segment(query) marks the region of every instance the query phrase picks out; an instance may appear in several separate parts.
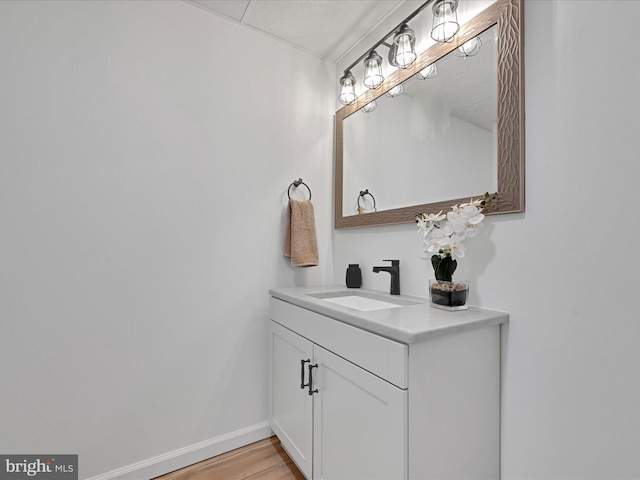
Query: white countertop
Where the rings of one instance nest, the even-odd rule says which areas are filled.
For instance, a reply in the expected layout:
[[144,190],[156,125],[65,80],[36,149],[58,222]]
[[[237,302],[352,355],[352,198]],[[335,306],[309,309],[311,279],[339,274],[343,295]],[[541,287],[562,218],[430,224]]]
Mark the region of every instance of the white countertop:
[[[509,321],[509,313],[470,306],[467,310],[455,311],[445,311],[431,307],[427,298],[404,295],[397,296],[371,289],[349,289],[343,286],[273,288],[268,291],[273,297],[348,324],[405,344],[417,343],[437,336],[451,334],[460,331],[505,323]],[[385,297],[390,302],[403,303],[407,306],[366,312],[328,302],[311,296],[330,292],[359,293],[371,293],[379,297]]]

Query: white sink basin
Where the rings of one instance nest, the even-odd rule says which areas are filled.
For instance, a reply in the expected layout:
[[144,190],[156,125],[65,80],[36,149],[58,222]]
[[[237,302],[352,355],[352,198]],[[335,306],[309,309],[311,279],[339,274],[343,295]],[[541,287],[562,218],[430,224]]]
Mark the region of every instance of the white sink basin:
[[377,295],[373,293],[357,291],[351,292],[339,291],[341,292],[328,292],[316,294],[310,294],[312,297],[334,304],[365,312],[379,310],[395,308],[416,304],[417,303],[402,299],[388,298],[388,296]]
[[402,307],[403,305],[382,301],[360,296],[343,296],[341,297],[325,298],[324,301],[344,306],[361,311],[370,311]]

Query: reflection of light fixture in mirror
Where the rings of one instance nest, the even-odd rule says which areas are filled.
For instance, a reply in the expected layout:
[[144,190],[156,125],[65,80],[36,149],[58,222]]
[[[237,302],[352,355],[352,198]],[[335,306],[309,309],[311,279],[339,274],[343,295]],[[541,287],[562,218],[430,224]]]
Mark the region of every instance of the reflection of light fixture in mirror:
[[437,74],[437,67],[435,63],[432,63],[422,70],[415,75],[419,78],[419,79],[424,80],[432,78]]
[[390,51],[390,63],[394,66],[405,69],[410,67],[417,57],[415,50],[415,33],[405,22],[394,35],[392,47]]
[[355,86],[356,80],[350,71],[345,71],[344,76],[340,79],[341,91],[338,98],[339,102],[345,105],[349,105],[355,102],[357,97],[355,93]]
[[367,88],[372,89],[378,88],[382,85],[384,78],[382,74],[381,67],[382,58],[373,49],[364,60],[365,71],[363,83]]
[[396,97],[400,95],[404,92],[404,89],[402,84],[398,84],[398,85],[389,90],[386,94],[386,96],[392,97]]
[[377,102],[374,100],[370,102],[363,107],[362,106],[362,111],[366,113],[369,113],[374,111],[377,107]]
[[458,5],[458,0],[437,0],[433,7],[433,25],[431,33],[432,39],[439,43],[449,43],[458,31],[460,27],[458,23],[456,10]]
[[459,47],[456,51],[456,55],[461,57],[465,57],[473,56],[479,53],[482,45],[482,40],[477,36],[469,40]]

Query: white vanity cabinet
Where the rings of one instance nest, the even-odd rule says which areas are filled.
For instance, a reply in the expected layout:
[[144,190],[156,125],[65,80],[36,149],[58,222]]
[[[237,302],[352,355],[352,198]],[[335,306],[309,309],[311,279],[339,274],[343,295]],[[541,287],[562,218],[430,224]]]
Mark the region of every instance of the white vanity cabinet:
[[[276,433],[287,452],[305,476],[310,479],[312,470],[313,399],[307,392],[303,383],[310,361],[313,357],[313,344],[304,338],[272,321],[270,327],[270,423],[272,430]],[[300,378],[300,383],[295,382]]]
[[355,313],[344,307],[329,307],[298,294],[296,289],[272,291],[270,302],[269,379],[269,425],[308,480],[386,480],[499,479],[500,324],[508,321],[507,313],[478,309],[467,312],[439,312],[425,304],[370,313]]
[[[394,385],[272,320],[270,328],[270,355],[271,369],[270,422],[272,428],[291,457],[308,479],[349,479],[376,480],[406,478],[407,406],[407,391]],[[339,324],[335,332],[330,328],[326,329],[326,336],[345,334],[339,330],[354,328]],[[302,310],[286,304],[276,310]],[[352,334],[366,336],[372,335],[355,328]],[[272,315],[285,324],[292,323],[278,315]]]

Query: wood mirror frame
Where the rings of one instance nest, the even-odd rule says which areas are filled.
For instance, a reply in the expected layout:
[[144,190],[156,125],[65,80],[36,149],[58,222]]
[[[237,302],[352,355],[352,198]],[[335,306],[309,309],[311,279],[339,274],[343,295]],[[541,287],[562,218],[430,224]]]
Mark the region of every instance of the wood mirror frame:
[[491,214],[515,213],[524,211],[524,138],[523,12],[521,0],[498,0],[461,27],[453,43],[434,45],[419,55],[411,68],[397,70],[385,78],[381,89],[363,92],[353,104],[345,106],[335,113],[334,215],[335,229],[416,222],[415,217],[418,212],[436,213],[441,210],[448,211],[452,206],[480,196],[486,192],[469,192],[469,197],[453,199],[343,217],[343,123],[345,118],[356,112],[362,107],[457,48],[464,43],[492,26],[497,24],[498,36],[497,56],[498,60],[497,83],[498,87],[497,122],[497,173],[498,197],[484,213]]

